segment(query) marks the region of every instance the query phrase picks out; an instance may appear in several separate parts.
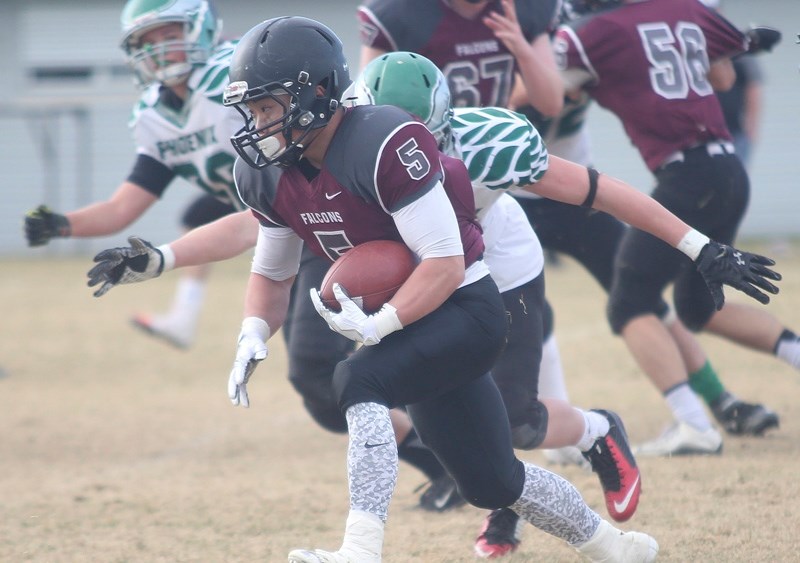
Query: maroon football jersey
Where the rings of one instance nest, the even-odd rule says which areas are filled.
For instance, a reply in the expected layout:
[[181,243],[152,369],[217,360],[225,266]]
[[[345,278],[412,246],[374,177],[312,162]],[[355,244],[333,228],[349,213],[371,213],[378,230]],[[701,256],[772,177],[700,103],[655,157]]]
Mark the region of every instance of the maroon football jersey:
[[[474,107],[507,106],[517,67],[515,59],[504,45],[481,20],[491,11],[503,12],[499,0],[489,3],[477,17],[471,20],[464,18],[452,10],[444,0],[367,0],[357,10],[362,45],[386,51],[411,51],[427,57],[439,67],[447,78],[452,93],[453,105],[457,107]],[[556,20],[558,0],[516,0],[516,11],[523,34],[529,42],[539,35],[548,31]]]
[[480,228],[475,218],[475,207],[471,183],[466,168],[460,160],[450,158],[439,152],[434,138],[424,125],[394,106],[359,106],[347,110],[329,147],[320,170],[301,164],[282,171],[271,168],[256,170],[237,159],[234,169],[237,188],[243,201],[254,210],[262,225],[291,227],[314,253],[333,261],[350,248],[371,240],[402,240],[390,214],[419,198],[442,180],[457,217],[467,266],[478,260],[483,251],[483,241]]
[[745,47],[744,35],[720,15],[697,0],[643,0],[598,13],[558,29],[555,47],[561,69],[576,68],[588,71],[594,78],[584,87],[596,101],[620,118],[627,133],[651,170],[655,170],[674,152],[716,139],[731,140],[720,106],[706,75],[711,61],[741,53]]

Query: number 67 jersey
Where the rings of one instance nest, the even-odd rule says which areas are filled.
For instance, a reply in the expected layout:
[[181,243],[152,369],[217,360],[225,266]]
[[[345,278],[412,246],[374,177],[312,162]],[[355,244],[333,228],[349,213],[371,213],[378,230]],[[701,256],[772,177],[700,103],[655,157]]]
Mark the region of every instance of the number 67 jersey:
[[[507,106],[511,94],[518,65],[515,58],[505,45],[482,20],[492,12],[503,12],[499,0],[488,2],[474,18],[468,19],[458,14],[446,0],[366,0],[357,8],[361,45],[387,52],[410,51],[427,57],[441,69],[448,82],[454,107]],[[551,29],[557,13],[555,0],[515,0],[516,12],[521,31],[528,42]]]
[[651,171],[657,169],[669,155],[686,148],[715,140],[731,140],[721,109],[707,76],[711,62],[743,52],[746,46],[745,37],[735,26],[697,0],[648,0],[624,4],[588,15],[558,29],[554,45],[557,61],[564,74],[568,90],[582,86],[597,102],[620,118],[627,134],[640,152]]

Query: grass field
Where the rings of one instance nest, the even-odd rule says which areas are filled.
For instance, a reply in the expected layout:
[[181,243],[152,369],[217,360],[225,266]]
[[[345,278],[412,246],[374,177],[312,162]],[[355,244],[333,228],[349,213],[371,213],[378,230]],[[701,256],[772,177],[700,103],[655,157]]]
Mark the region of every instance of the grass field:
[[[280,338],[271,340],[270,356],[259,368],[249,386],[252,405],[248,411],[230,406],[225,387],[235,348],[248,262],[242,258],[216,267],[195,348],[180,352],[134,331],[126,321],[133,312],[163,309],[169,302],[176,274],[150,283],[117,288],[101,299],[94,299],[84,282],[89,260],[3,261],[0,272],[0,561],[96,562],[281,562],[294,547],[338,548],[348,507],[345,468],[346,436],[328,434],[314,425],[285,379],[285,356]],[[772,357],[739,348],[712,337],[700,337],[729,388],[747,400],[763,402],[781,414],[781,428],[762,438],[726,438],[723,456],[640,460],[644,488],[637,514],[621,528],[648,531],[660,541],[662,562],[800,561],[800,481],[797,474],[800,455],[800,374]],[[634,443],[655,436],[670,419],[663,401],[634,365],[620,340],[611,336],[604,320],[604,297],[580,267],[567,260],[562,267],[548,271],[548,292],[556,313],[556,326],[572,401],[579,406],[613,408],[623,416]],[[425,478],[403,464],[391,508],[384,552],[386,562],[474,562],[471,548],[485,513],[470,506],[439,516],[417,510],[415,489]],[[789,326],[800,327],[800,247],[794,246],[780,261],[783,291],[768,307]],[[528,526],[519,549],[507,562],[580,561],[579,557],[560,542]],[[605,511],[597,478],[576,468],[555,469],[571,480],[602,515]],[[522,452],[523,459],[544,463],[539,452]],[[727,290],[728,299],[745,299]]]

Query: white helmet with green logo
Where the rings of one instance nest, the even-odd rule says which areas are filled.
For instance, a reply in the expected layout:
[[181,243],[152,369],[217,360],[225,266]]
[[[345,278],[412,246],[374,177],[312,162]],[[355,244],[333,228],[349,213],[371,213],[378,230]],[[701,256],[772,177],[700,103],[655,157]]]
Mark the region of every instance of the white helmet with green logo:
[[[205,63],[219,40],[222,24],[208,0],[128,0],[121,14],[122,35],[121,47],[127,54],[128,62],[133,69],[140,84],[146,85],[156,81],[169,86],[181,82],[190,74],[194,67]],[[170,23],[178,23],[183,25],[183,36],[181,40],[169,41],[159,44],[141,44],[141,35],[156,27]],[[163,61],[166,53],[181,52],[185,53],[185,62],[167,64]]]
[[360,104],[393,105],[405,110],[423,121],[439,143],[440,150],[449,154],[454,154],[455,150],[450,120],[453,113],[451,106],[451,94],[445,77],[435,64],[425,57],[411,52],[398,51],[381,55],[368,64],[354,84],[352,90],[355,103]]

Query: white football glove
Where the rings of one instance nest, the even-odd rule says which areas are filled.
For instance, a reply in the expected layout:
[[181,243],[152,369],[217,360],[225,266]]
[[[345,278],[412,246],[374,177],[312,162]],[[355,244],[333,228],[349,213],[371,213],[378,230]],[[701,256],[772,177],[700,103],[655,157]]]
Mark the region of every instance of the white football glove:
[[266,321],[257,317],[248,317],[243,320],[240,335],[239,333],[236,357],[228,380],[228,394],[233,406],[241,405],[245,408],[249,408],[249,399],[246,386],[250,377],[258,363],[266,357],[268,352],[266,342],[270,334],[270,329]]
[[327,308],[323,303],[318,290],[313,287],[310,291],[310,296],[318,313],[323,317],[331,329],[354,341],[361,343],[366,346],[377,344],[387,335],[403,328],[397,316],[395,308],[387,303],[378,312],[371,315],[365,314],[357,304],[351,299],[347,295],[339,284],[333,284],[333,293],[341,307],[341,312],[335,312]]

